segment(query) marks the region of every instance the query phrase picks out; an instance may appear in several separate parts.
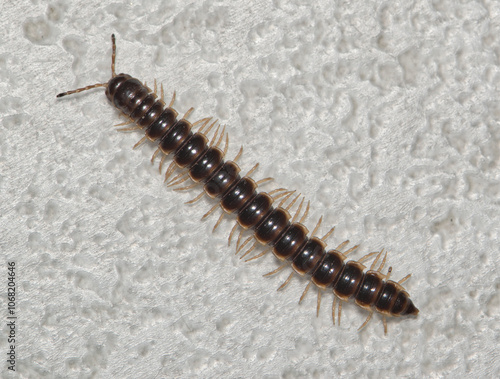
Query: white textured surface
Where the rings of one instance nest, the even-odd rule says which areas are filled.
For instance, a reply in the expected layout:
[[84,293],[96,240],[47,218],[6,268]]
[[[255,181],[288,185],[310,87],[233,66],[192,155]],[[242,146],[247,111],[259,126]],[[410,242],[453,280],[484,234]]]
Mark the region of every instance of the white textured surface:
[[[62,2],[2,2],[0,30],[0,257],[4,279],[7,259],[18,261],[18,373],[23,377],[83,378],[260,377],[496,377],[500,375],[499,339],[500,121],[500,4],[495,1],[364,1],[317,1],[313,7],[305,1],[248,1],[163,2],[147,0],[139,4],[100,1]],[[212,205],[207,199],[191,207],[183,204],[199,192],[178,193],[166,188],[149,160],[154,147],[131,150],[139,135],[116,133],[111,127],[120,120],[100,89],[56,101],[56,93],[109,79],[110,33],[117,34],[117,68],[152,84],[154,77],[164,84],[169,95],[176,88],[180,113],[194,106],[193,120],[213,114],[229,127],[231,158],[243,144],[245,150],[240,165],[245,172],[257,161],[262,163],[254,178],[275,177],[275,185],[298,190],[312,201],[312,214],[307,225],[311,231],[319,215],[325,215],[322,233],[337,224],[330,246],[348,239],[362,244],[356,257],[385,246],[396,280],[412,271],[413,277],[405,284],[421,312],[417,318],[391,320],[387,337],[377,316],[361,333],[356,332],[367,314],[353,305],[345,305],[341,327],[330,325],[331,296],[324,295],[320,317],[315,317],[315,292],[310,292],[301,306],[296,304],[306,282],[295,278],[285,292],[274,291],[288,274],[269,279],[260,277],[278,265],[272,256],[246,265],[234,256],[234,247],[226,247],[232,222],[225,221],[215,234],[210,233],[217,216],[203,222],[199,219]],[[0,353],[6,353],[6,329],[2,328]],[[2,358],[1,376],[8,375]],[[6,314],[3,296],[0,314]]]

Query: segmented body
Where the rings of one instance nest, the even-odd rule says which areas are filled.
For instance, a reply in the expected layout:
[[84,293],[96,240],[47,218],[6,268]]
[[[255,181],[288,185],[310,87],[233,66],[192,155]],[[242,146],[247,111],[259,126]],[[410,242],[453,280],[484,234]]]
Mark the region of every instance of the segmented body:
[[[241,176],[239,166],[233,161],[224,159],[225,153],[218,146],[222,138],[222,133],[217,144],[211,143],[202,131],[193,132],[191,123],[184,117],[178,119],[178,112],[172,108],[173,99],[169,106],[152,91],[138,80],[126,74],[114,74],[115,46],[113,35],[113,47],[112,78],[107,82],[60,94],[58,97],[96,87],[106,87],[106,95],[110,102],[135,124],[134,128],[143,130],[146,138],[158,144],[158,152],[173,156],[173,163],[167,172],[169,176],[175,168],[184,169],[192,181],[203,185],[204,192],[212,198],[216,199],[225,213],[236,215],[238,225],[245,230],[253,230],[252,239],[263,245],[267,245],[277,258],[293,268],[295,273],[309,278],[311,283],[318,287],[319,296],[323,290],[331,290],[336,297],[344,301],[354,299],[355,303],[371,312],[364,326],[374,311],[386,316],[415,315],[419,312],[400,283],[389,280],[390,268],[388,274],[381,274],[382,265],[374,270],[375,262],[369,270],[359,261],[347,261],[346,255],[337,249],[327,251],[324,239],[308,235],[308,229],[300,223],[306,215],[299,221],[295,221],[300,211],[292,219],[283,201],[277,206],[272,205],[277,197],[288,199],[291,192],[282,192],[279,196],[257,191],[258,184],[248,176]],[[203,127],[208,124],[208,119],[203,119]],[[318,296],[318,309],[320,300]]]

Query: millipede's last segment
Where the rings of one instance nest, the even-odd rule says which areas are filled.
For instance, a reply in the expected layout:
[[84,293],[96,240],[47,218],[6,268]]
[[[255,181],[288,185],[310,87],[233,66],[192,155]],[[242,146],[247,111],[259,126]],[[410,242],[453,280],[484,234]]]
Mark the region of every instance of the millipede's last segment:
[[[334,324],[336,303],[339,298],[338,319],[340,323],[342,301],[353,299],[356,304],[370,312],[360,329],[368,323],[375,311],[383,316],[384,330],[387,334],[386,316],[418,315],[418,311],[401,284],[411,276],[409,275],[397,282],[390,280],[391,267],[385,275],[381,272],[385,264],[387,255],[383,251],[370,253],[357,261],[346,261],[346,255],[355,250],[357,245],[341,253],[349,241],[342,242],[336,249],[326,251],[326,238],[333,232],[332,228],[322,239],[314,236],[321,223],[321,218],[309,238],[308,230],[303,224],[309,212],[309,203],[301,216],[304,198],[291,218],[289,211],[301,196],[281,188],[267,193],[257,191],[258,185],[271,179],[269,178],[256,182],[250,177],[257,165],[244,177],[239,176],[240,169],[235,162],[242,152],[232,161],[224,161],[228,143],[227,135],[217,122],[208,117],[192,124],[186,119],[193,109],[188,110],[182,118],[178,119],[178,113],[172,108],[175,98],[175,92],[170,103],[165,106],[163,86],[158,97],[156,82],[153,91],[144,84],[129,75],[115,73],[116,44],[112,35],[112,78],[106,83],[100,83],[56,95],[60,97],[98,87],[105,87],[105,93],[111,103],[128,117],[130,126],[120,129],[127,131],[143,129],[146,134],[134,147],[148,140],[159,143],[152,160],[161,153],[160,171],[167,155],[173,154],[173,160],[165,173],[165,181],[179,168],[180,173],[169,181],[169,185],[179,185],[190,178],[195,183],[175,189],[186,190],[203,183],[203,192],[189,203],[197,201],[205,194],[218,201],[204,217],[221,207],[223,212],[215,227],[219,225],[224,214],[236,214],[237,222],[229,237],[230,242],[237,227],[241,227],[236,247],[237,253],[247,248],[243,256],[247,256],[261,243],[269,248],[246,261],[253,260],[271,251],[284,264],[266,275],[271,275],[289,266],[294,270],[279,289],[285,288],[295,273],[310,278],[301,300],[313,283],[318,289],[317,312],[319,312],[322,291],[329,290],[334,294],[332,313]],[[253,234],[241,243],[241,238],[243,230],[251,230]],[[361,262],[374,259],[368,270]],[[216,125],[214,135],[209,143],[208,135]],[[200,129],[193,134],[192,128],[199,125]],[[224,149],[219,148],[225,139]],[[277,206],[272,205],[280,198]]]

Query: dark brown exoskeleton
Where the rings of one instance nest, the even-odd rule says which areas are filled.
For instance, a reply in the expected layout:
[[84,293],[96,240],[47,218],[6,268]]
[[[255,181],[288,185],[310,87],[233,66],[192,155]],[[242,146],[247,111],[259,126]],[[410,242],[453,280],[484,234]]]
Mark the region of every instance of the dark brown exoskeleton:
[[[193,124],[186,120],[193,108],[189,109],[183,117],[178,119],[178,113],[172,108],[175,98],[175,92],[169,105],[164,102],[163,86],[158,98],[156,83],[153,91],[144,84],[129,75],[115,73],[116,48],[114,35],[112,35],[112,78],[106,83],[100,83],[56,95],[60,97],[98,87],[105,87],[107,99],[130,119],[125,124],[134,124],[134,126],[121,129],[127,131],[144,129],[145,135],[134,147],[138,146],[147,139],[158,143],[158,148],[153,156],[152,161],[161,153],[160,173],[166,155],[173,154],[173,160],[165,175],[165,182],[177,168],[185,169],[170,181],[168,185],[179,185],[190,178],[195,183],[175,190],[185,190],[204,184],[203,191],[195,198],[187,203],[193,203],[205,194],[219,201],[203,217],[209,216],[219,206],[224,210],[213,230],[219,225],[224,214],[236,214],[237,222],[229,237],[229,244],[237,227],[241,227],[236,247],[238,253],[248,246],[241,258],[245,257],[260,244],[267,245],[269,249],[245,261],[257,259],[270,251],[284,263],[266,276],[276,273],[291,265],[293,271],[279,289],[285,288],[295,273],[311,278],[301,297],[301,302],[313,282],[318,289],[317,312],[319,312],[322,290],[331,290],[335,296],[332,309],[334,324],[337,297],[339,299],[338,318],[340,323],[342,301],[353,299],[356,304],[371,312],[360,329],[368,323],[374,312],[382,313],[385,334],[387,330],[386,316],[418,315],[418,311],[401,285],[410,275],[397,282],[390,280],[391,267],[385,275],[381,271],[385,264],[387,252],[384,256],[378,268],[374,269],[384,251],[367,254],[358,261],[347,261],[346,256],[359,246],[354,246],[342,254],[341,250],[350,242],[346,240],[333,250],[326,251],[326,238],[333,232],[333,228],[322,238],[314,237],[321,224],[321,217],[309,238],[307,228],[302,224],[309,213],[309,203],[298,221],[303,206],[304,198],[292,218],[289,211],[301,195],[291,198],[295,191],[288,191],[282,188],[266,193],[257,191],[257,187],[272,178],[267,178],[256,182],[249,176],[257,167],[257,164],[242,178],[239,173],[240,169],[236,163],[242,149],[233,161],[224,161],[228,143],[227,133],[223,151],[219,148],[224,138],[225,128],[219,133],[219,124],[210,143],[207,136],[218,121],[211,122],[211,118],[202,119]],[[241,238],[243,230],[252,230],[253,234],[241,243]],[[368,271],[362,263],[374,256],[374,260]],[[200,131],[193,133],[192,128],[201,123]],[[276,207],[272,206],[277,199],[282,199]]]

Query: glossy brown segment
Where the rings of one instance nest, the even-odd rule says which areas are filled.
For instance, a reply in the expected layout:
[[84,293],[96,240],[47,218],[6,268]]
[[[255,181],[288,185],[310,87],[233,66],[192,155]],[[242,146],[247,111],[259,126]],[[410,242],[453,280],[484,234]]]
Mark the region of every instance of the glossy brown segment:
[[251,199],[256,196],[255,191],[257,187],[256,183],[250,178],[244,177],[237,182],[224,196],[221,201],[221,207],[228,213],[232,213],[240,209]]
[[175,123],[162,138],[159,143],[159,147],[164,154],[168,154],[174,151],[183,144],[184,141],[192,135],[191,130],[191,125],[187,120],[182,119]]
[[335,284],[338,278],[344,267],[345,256],[336,250],[332,250],[328,251],[313,273],[312,276],[312,281],[319,287],[324,289]]
[[377,271],[369,271],[365,273],[363,280],[355,297],[355,302],[360,306],[365,308],[369,308],[374,304],[378,297],[383,286],[383,276]]
[[227,161],[227,162],[223,164],[221,168],[213,174],[211,178],[207,181],[204,187],[205,192],[212,198],[223,196],[240,178],[239,174],[238,174],[240,170],[237,164],[231,161]]
[[245,229],[251,228],[257,225],[271,212],[273,200],[268,194],[264,193],[259,193],[243,208],[239,211],[237,219],[239,225]]
[[182,168],[187,166],[189,167],[196,162],[196,161],[204,152],[207,146],[207,139],[205,136],[198,133],[194,133],[182,146],[180,146],[177,150],[174,157],[174,160],[177,165]]
[[363,277],[363,271],[365,267],[361,264],[355,261],[350,261],[345,264],[344,269],[334,287],[334,292],[337,296],[343,300],[348,300],[351,296],[355,294],[361,281]]
[[290,216],[287,211],[281,208],[277,208],[268,215],[257,227],[255,231],[255,237],[260,243],[265,244],[273,245],[274,243],[285,229],[289,226],[289,222]]
[[223,160],[223,155],[222,151],[214,147],[210,147],[205,152],[194,165],[190,168],[189,174],[192,180],[196,182],[204,181],[210,178],[213,173],[219,168],[221,167]]
[[295,256],[297,252],[307,240],[307,229],[302,225],[298,223],[294,223],[284,232],[280,238],[275,244],[273,248],[273,252],[276,257],[281,260],[290,259]]
[[163,103],[159,100],[157,100],[148,110],[136,123],[142,128],[146,128],[148,127],[162,114],[163,110]]
[[149,140],[154,141],[162,137],[168,130],[176,121],[176,118],[178,114],[174,109],[170,108],[166,108],[161,114],[147,129],[145,133]]
[[390,311],[397,295],[398,290],[395,282],[389,281],[385,283],[375,304],[376,309],[381,313],[390,315]]
[[409,299],[407,293],[403,291],[402,291],[397,294],[397,295],[394,303],[391,310],[391,314],[394,315],[400,315],[407,308]]
[[300,250],[297,255],[293,260],[292,267],[298,274],[303,275],[312,271],[322,259],[325,253],[325,248],[326,244],[322,241],[315,237],[306,242]]
[[148,94],[140,104],[134,109],[130,115],[130,118],[136,122],[144,116],[151,108],[155,103],[156,101],[156,96],[153,94]]

